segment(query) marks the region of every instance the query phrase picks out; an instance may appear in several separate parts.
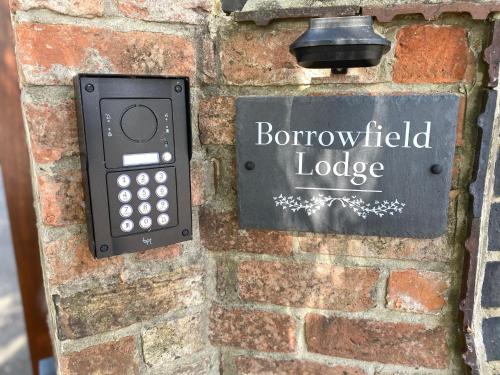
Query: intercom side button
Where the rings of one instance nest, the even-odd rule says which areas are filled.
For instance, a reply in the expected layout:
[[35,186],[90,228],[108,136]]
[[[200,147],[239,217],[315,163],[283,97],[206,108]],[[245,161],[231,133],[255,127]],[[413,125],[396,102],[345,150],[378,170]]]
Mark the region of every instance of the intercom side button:
[[173,158],[173,155],[169,152],[167,151],[162,154],[162,160],[167,163],[171,162]]

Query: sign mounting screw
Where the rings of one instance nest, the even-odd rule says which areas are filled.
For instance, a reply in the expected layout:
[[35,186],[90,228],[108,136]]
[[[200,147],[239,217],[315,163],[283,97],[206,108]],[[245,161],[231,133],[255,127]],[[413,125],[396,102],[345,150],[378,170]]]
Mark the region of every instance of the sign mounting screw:
[[93,85],[89,83],[90,84],[85,85],[85,90],[90,93],[91,92],[95,91],[94,90],[94,85]]
[[435,164],[431,166],[431,173],[437,175],[441,174],[443,171],[443,167],[439,164]]
[[255,163],[252,161],[247,161],[244,165],[246,170],[251,170],[255,169]]

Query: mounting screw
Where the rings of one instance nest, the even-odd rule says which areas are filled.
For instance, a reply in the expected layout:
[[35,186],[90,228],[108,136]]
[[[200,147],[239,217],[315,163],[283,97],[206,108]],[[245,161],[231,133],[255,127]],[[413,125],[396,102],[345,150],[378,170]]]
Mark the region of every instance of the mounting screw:
[[434,174],[438,175],[442,173],[443,171],[443,167],[439,164],[435,164],[431,166],[431,173]]
[[94,87],[93,85],[89,83],[89,85],[88,83],[85,87],[85,90],[90,93],[91,92],[93,92],[95,88]]
[[255,163],[252,161],[247,161],[244,165],[244,167],[248,170],[253,170],[255,167]]
[[100,246],[100,252],[104,252],[103,253],[108,251],[109,249],[108,245],[104,245],[106,244]]
[[188,234],[190,233],[188,229],[184,229],[183,231],[182,229],[182,235],[186,237],[186,236],[190,235]]
[[182,86],[178,85],[176,85],[175,88],[174,88],[177,93],[183,92],[182,91]]

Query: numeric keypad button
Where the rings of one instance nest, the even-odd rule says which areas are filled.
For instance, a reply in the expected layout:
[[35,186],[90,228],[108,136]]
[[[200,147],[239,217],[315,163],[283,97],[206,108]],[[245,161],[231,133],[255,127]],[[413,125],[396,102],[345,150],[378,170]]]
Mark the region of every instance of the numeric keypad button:
[[169,206],[169,202],[166,200],[162,199],[157,202],[156,207],[159,212],[163,212],[168,210]]
[[170,219],[168,214],[161,214],[157,217],[157,221],[158,225],[163,226],[167,225],[169,223]]
[[132,196],[132,194],[129,190],[123,189],[125,190],[121,190],[118,195],[118,200],[123,203],[127,203],[131,200]]
[[127,218],[131,216],[133,212],[133,208],[129,205],[128,204],[120,207],[119,212],[120,216],[124,218]]
[[125,188],[129,186],[131,181],[130,177],[129,176],[125,174],[121,174],[117,179],[117,185],[122,188]]
[[148,229],[150,228],[152,224],[152,219],[146,215],[139,220],[139,226],[143,229]]
[[137,197],[141,200],[147,200],[150,196],[150,190],[144,186],[137,191]]
[[151,205],[147,202],[142,202],[138,207],[138,211],[143,215],[149,214],[151,211]]
[[155,175],[155,181],[160,184],[166,182],[167,178],[167,173],[164,171],[157,171]]
[[136,180],[137,184],[143,186],[148,184],[149,182],[149,176],[147,173],[143,172],[137,175]]
[[120,225],[120,229],[124,232],[129,232],[133,230],[134,226],[134,224],[132,220],[127,219],[127,220],[122,221]]
[[168,193],[168,188],[164,185],[159,185],[156,189],[156,195],[160,198],[164,198]]

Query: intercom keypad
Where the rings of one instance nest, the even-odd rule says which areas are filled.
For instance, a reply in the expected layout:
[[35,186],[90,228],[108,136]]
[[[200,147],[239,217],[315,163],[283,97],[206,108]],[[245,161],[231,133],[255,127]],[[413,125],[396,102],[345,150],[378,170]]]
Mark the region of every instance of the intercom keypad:
[[112,235],[117,237],[135,233],[147,232],[175,226],[177,225],[176,188],[176,176],[174,167],[146,169],[108,173],[107,178]]
[[189,79],[185,77],[135,76],[82,74],[75,77],[75,97],[77,113],[83,183],[84,187],[88,230],[89,246],[94,256],[100,258],[131,252],[147,250],[185,241],[192,239],[192,223],[190,169],[191,147]]

